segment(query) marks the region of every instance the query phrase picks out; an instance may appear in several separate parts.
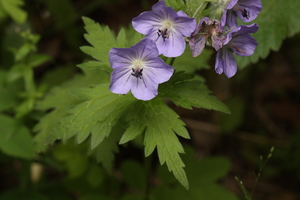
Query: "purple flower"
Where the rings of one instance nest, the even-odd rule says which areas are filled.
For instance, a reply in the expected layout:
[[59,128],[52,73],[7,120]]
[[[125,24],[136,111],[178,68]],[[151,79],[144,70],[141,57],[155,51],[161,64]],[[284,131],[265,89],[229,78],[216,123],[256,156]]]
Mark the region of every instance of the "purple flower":
[[253,24],[251,25],[242,25],[238,27],[237,27],[226,35],[226,39],[222,48],[217,52],[216,59],[215,68],[216,72],[220,74],[224,72],[227,77],[229,78],[235,75],[237,68],[236,62],[233,53],[234,53],[239,56],[249,56],[253,54],[257,44],[256,40],[248,33],[254,33],[258,30],[258,26],[257,24]]
[[260,0],[231,0],[224,11],[221,20],[221,24],[223,28],[227,22],[228,27],[236,27],[238,23],[237,22],[236,17],[240,18],[242,21],[246,22],[250,22],[255,19],[258,15],[262,8],[262,5]]
[[159,53],[157,48],[154,42],[148,39],[144,39],[135,45],[128,48],[113,48],[110,50],[109,57],[110,65],[114,70],[111,75],[111,81],[110,88],[111,92],[119,94],[126,94],[131,90],[132,94],[138,99],[143,100],[149,100],[155,97],[158,93],[158,84],[165,82],[169,80],[173,73],[173,68],[165,63],[162,59],[158,57]]
[[183,11],[175,12],[171,7],[167,7],[164,1],[160,1],[151,7],[153,11],[147,11],[142,13],[137,17],[134,18],[132,22],[134,29],[140,33],[141,33],[147,36],[145,37],[152,40],[156,43],[159,53],[167,57],[175,57],[179,56],[184,52],[186,45],[183,35],[189,37],[196,27],[196,23],[195,19],[187,16]]
[[217,52],[220,48],[221,48],[225,39],[225,36],[222,36],[223,31],[221,27],[219,22],[211,19],[207,17],[203,17],[199,22],[195,30],[192,34],[190,38],[189,43],[193,58],[194,57],[196,57],[201,54],[205,46],[205,44],[209,44],[213,46]]

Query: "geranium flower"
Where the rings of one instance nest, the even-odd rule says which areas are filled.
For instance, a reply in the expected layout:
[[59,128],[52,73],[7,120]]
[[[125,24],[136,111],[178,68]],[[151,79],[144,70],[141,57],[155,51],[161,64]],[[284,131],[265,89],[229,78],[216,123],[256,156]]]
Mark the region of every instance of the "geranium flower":
[[155,97],[158,93],[158,84],[168,81],[172,75],[174,70],[171,66],[166,64],[162,59],[158,57],[159,53],[157,48],[155,44],[152,40],[144,39],[135,45],[128,48],[113,48],[110,50],[109,57],[110,65],[114,70],[111,75],[111,81],[110,88],[111,92],[119,94],[126,94],[131,90],[132,94],[138,99],[143,100],[149,100]]
[[250,22],[255,19],[258,15],[262,8],[262,5],[260,0],[231,0],[224,11],[221,20],[221,24],[223,28],[227,22],[228,27],[236,27],[238,24],[236,18],[237,17],[241,19],[242,21],[246,22]]
[[224,72],[227,77],[229,78],[233,76],[234,76],[237,71],[237,67],[235,59],[233,53],[234,53],[239,56],[249,56],[253,54],[257,44],[256,40],[248,33],[254,33],[258,30],[258,26],[257,24],[253,24],[251,25],[242,25],[238,27],[237,27],[226,35],[226,39],[224,43],[222,48],[217,52],[216,59],[215,68],[216,72],[220,74]]
[[214,47],[217,52],[222,46],[226,36],[222,36],[223,31],[221,27],[219,22],[215,20],[212,20],[206,16],[199,21],[195,30],[192,34],[190,38],[189,43],[193,58],[199,56],[202,52],[205,46],[205,44],[208,44]]
[[183,11],[175,12],[171,7],[167,7],[164,1],[160,1],[152,6],[152,11],[147,11],[142,13],[137,17],[132,20],[132,24],[135,30],[140,33],[146,35],[146,38],[153,40],[156,43],[159,53],[165,56],[170,57],[175,57],[179,56],[184,52],[186,45],[183,35],[189,37],[196,27],[196,23],[195,19],[187,16]]

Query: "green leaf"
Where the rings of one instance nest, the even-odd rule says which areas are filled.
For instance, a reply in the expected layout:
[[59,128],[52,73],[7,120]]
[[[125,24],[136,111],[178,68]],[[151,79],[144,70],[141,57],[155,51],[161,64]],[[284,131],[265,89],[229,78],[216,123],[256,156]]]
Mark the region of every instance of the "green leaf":
[[25,61],[27,61],[27,65],[31,67],[36,67],[44,63],[45,62],[50,60],[52,58],[48,55],[44,54],[36,54],[29,56],[28,60]]
[[0,70],[0,107],[0,111],[2,111],[8,109],[14,105],[17,104],[17,94],[16,94],[18,90],[17,83],[12,83],[8,84],[6,83],[7,73],[4,71]]
[[5,153],[11,156],[13,156],[26,159],[32,159],[35,154],[34,149],[33,140],[28,129],[12,118],[9,117],[5,115],[0,115],[0,128],[1,132],[0,149]]
[[182,0],[177,1],[177,0],[176,1],[172,0],[165,0],[167,6],[172,7],[175,11],[184,10],[184,9],[186,6],[184,1]]
[[209,59],[211,58],[212,52],[211,50],[206,49],[202,52],[200,56],[196,57],[197,58],[192,57],[191,51],[190,50],[188,46],[185,51],[180,57],[176,58],[175,62],[173,65],[174,69],[177,71],[183,71],[187,73],[193,73],[198,70],[205,69],[209,69],[210,67],[208,63]]
[[111,173],[112,167],[113,169],[114,153],[118,153],[118,146],[116,141],[112,135],[109,136],[111,137],[108,137],[104,138],[100,145],[98,145],[93,149],[88,152],[89,155],[93,155],[98,163],[101,163],[108,173]]
[[0,5],[6,13],[8,13],[13,19],[15,21],[18,23],[24,23],[26,21],[27,17],[27,13],[21,9],[19,7],[24,5],[24,1],[22,0],[0,0]]
[[194,150],[189,147],[185,147],[186,153],[183,157],[183,160],[186,165],[186,172],[190,182],[190,188],[188,191],[184,189],[178,185],[174,185],[176,180],[167,173],[167,169],[164,167],[159,167],[157,171],[159,178],[162,182],[161,186],[154,188],[153,192],[151,193],[152,199],[180,199],[203,200],[237,200],[238,198],[231,192],[225,189],[222,185],[218,183],[219,179],[225,177],[228,173],[230,168],[230,164],[229,160],[225,158],[219,157],[202,158],[201,160],[196,159]]
[[226,113],[230,113],[229,109],[221,102],[213,96],[209,95],[211,93],[202,82],[198,81],[192,81],[178,82],[182,76],[186,76],[181,72],[174,74],[170,81],[162,86],[161,90],[163,93],[162,95],[169,98],[177,105],[188,109],[192,109],[192,107],[204,108],[206,109],[220,111]]
[[128,48],[126,40],[126,33],[124,28],[122,28],[119,32],[116,40],[119,48]]
[[87,34],[84,35],[85,39],[93,46],[85,46],[81,47],[81,50],[85,53],[91,56],[97,60],[102,62],[104,63],[108,63],[108,56],[109,52],[112,47],[117,47],[117,43],[115,37],[113,33],[109,28],[108,26],[101,26],[97,23],[90,19],[86,17],[81,18],[83,19],[87,33]]
[[46,144],[46,140],[53,131],[54,127],[58,124],[58,119],[59,119],[67,115],[67,109],[72,105],[78,105],[83,100],[69,93],[69,91],[77,88],[86,87],[86,85],[93,85],[98,84],[102,82],[107,82],[109,78],[107,74],[101,71],[97,70],[89,70],[85,71],[85,75],[77,75],[74,79],[69,81],[65,83],[59,87],[55,87],[47,94],[45,98],[38,102],[37,109],[45,111],[51,109],[53,110],[47,113],[44,117],[40,119],[38,124],[34,127],[34,131],[38,133],[37,134],[34,139],[37,146],[37,150],[41,151],[45,151],[47,147]]
[[254,54],[249,57],[237,57],[238,66],[242,68],[251,63],[255,63],[261,58],[266,58],[271,50],[278,51],[282,43],[285,38],[290,37],[294,35],[300,31],[300,23],[297,22],[300,17],[299,9],[300,5],[300,1],[288,0],[280,0],[274,1],[266,0],[262,0],[262,5],[263,5],[261,13],[258,16],[252,23],[256,23],[259,25],[259,29],[257,33],[253,34],[254,38],[257,40],[258,44]]
[[145,150],[145,156],[149,156],[153,152],[156,147],[161,165],[165,163],[167,164],[169,171],[172,171],[174,175],[185,188],[188,188],[189,186],[187,178],[183,168],[185,166],[180,157],[178,153],[184,153],[184,150],[175,133],[185,138],[189,138],[188,132],[184,127],[185,124],[180,120],[178,119],[178,115],[171,109],[162,101],[158,99],[152,99],[154,100],[143,102],[139,101],[132,105],[130,110],[128,110],[129,115],[127,119],[129,122],[129,127],[122,138],[121,143],[125,142],[132,139],[143,132],[145,129],[145,136],[144,140]]
[[90,61],[80,64],[78,64],[77,67],[84,69],[97,69],[109,72],[112,72],[113,69],[109,67],[110,66],[106,63],[104,63],[97,61]]
[[85,154],[86,149],[86,145],[78,145],[73,143],[75,142],[71,141],[65,144],[61,144],[57,145],[53,151],[53,156],[59,161],[64,163],[66,168],[68,171],[68,176],[71,178],[77,178],[81,176],[85,173],[88,168],[88,162],[89,164],[88,158]]
[[94,87],[85,88],[72,91],[72,94],[80,98],[89,99],[69,109],[70,115],[65,117],[61,119],[58,126],[57,125],[51,136],[50,141],[51,142],[57,139],[67,139],[77,134],[77,138],[78,144],[82,142],[92,133],[91,144],[93,149],[104,140],[103,139],[109,135],[112,127],[113,127],[128,105],[135,101],[131,94],[125,95],[117,95],[112,93],[109,89],[109,84],[101,84]]

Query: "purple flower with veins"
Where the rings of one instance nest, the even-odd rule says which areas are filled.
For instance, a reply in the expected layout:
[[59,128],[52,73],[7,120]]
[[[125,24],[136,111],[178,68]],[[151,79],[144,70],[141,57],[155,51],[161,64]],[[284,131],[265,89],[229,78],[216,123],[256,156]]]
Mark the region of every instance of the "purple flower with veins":
[[231,0],[224,11],[221,20],[221,24],[223,28],[227,23],[228,27],[236,27],[238,24],[236,18],[237,17],[241,19],[242,21],[246,22],[250,22],[256,18],[261,10],[262,9],[262,5],[260,0]]
[[143,100],[149,100],[155,97],[158,93],[158,84],[168,81],[172,75],[174,70],[171,66],[166,64],[162,59],[158,57],[159,53],[157,48],[154,42],[148,39],[144,39],[135,45],[128,48],[113,48],[110,50],[109,57],[110,65],[114,70],[111,75],[111,81],[110,88],[111,92],[119,94],[126,94],[131,90],[132,94],[138,99]]
[[242,25],[229,32],[226,36],[226,39],[224,43],[222,48],[217,52],[216,59],[215,68],[216,72],[220,74],[224,72],[227,77],[229,78],[233,76],[234,76],[237,71],[237,67],[235,59],[233,53],[234,53],[239,56],[249,56],[253,54],[257,44],[256,40],[248,33],[254,33],[258,30],[258,26],[257,24],[253,24],[251,25]]
[[175,57],[179,56],[184,52],[186,45],[185,40],[183,36],[189,37],[196,27],[196,23],[195,19],[187,16],[183,11],[175,12],[171,7],[167,7],[164,1],[160,1],[151,7],[153,11],[147,11],[142,13],[137,17],[132,20],[132,24],[135,30],[140,33],[146,35],[146,38],[150,39],[156,43],[159,53],[167,57]]
[[221,27],[219,22],[215,20],[212,20],[206,16],[199,21],[195,30],[192,34],[190,38],[189,43],[193,58],[194,57],[196,57],[201,54],[205,46],[205,44],[208,44],[214,47],[217,52],[220,48],[221,48],[226,37],[222,35],[223,31]]

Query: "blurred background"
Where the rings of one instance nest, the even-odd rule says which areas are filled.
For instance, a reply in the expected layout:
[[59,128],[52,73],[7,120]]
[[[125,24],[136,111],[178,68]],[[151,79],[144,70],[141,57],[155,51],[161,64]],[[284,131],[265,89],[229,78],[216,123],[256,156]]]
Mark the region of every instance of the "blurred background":
[[[214,62],[214,55],[209,59],[210,68],[196,71],[205,78],[208,87],[216,97],[227,105],[231,111],[231,115],[203,109],[186,110],[170,103],[170,107],[174,109],[186,124],[191,136],[191,140],[182,140],[183,145],[193,152],[198,160],[218,156],[224,157],[231,163],[225,175],[221,177],[217,182],[236,196],[236,199],[244,199],[244,194],[235,177],[243,181],[243,185],[249,192],[256,185],[253,195],[253,199],[271,200],[300,200],[300,70],[299,66],[300,34],[298,33],[284,40],[278,51],[271,51],[267,57],[238,71],[237,75],[230,79],[218,74],[213,70]],[[138,16],[142,11],[149,10],[156,0],[27,0],[23,1],[13,0],[0,0],[0,28],[1,32],[0,45],[0,67],[2,71],[8,70],[14,64],[14,55],[10,48],[19,48],[24,41],[20,33],[27,30],[40,36],[36,44],[36,52],[48,56],[38,66],[34,67],[33,76],[38,85],[47,80],[51,87],[57,86],[71,79],[82,71],[75,66],[90,58],[79,50],[80,46],[88,45],[83,36],[85,32],[81,17],[86,16],[103,25],[107,25],[116,33],[123,27],[130,28],[132,18]],[[77,166],[81,164],[66,162],[67,158],[81,154],[82,145],[75,145],[71,142],[64,146],[60,144],[40,154],[33,159],[26,159],[0,151],[0,200],[13,199],[20,199],[19,192],[26,189],[36,192],[24,195],[22,199],[120,199],[134,199],[119,194],[139,194],[138,190],[132,189],[131,184],[122,179],[122,171],[118,170],[124,160],[128,159],[143,160],[143,150],[134,146],[122,147],[116,155],[113,172],[109,176],[115,177],[114,182],[106,177],[104,170],[93,161],[85,160],[91,168],[93,173],[80,172],[68,165]],[[25,2],[21,6],[27,16],[25,21],[19,21],[10,17],[3,9],[3,1]],[[33,127],[37,121],[38,113],[31,113],[31,118],[24,114],[22,121],[28,127],[30,134],[34,135]],[[257,174],[261,168],[261,158],[264,162],[274,146],[272,155],[263,167],[258,181],[256,180]],[[159,185],[159,181],[155,177],[155,173],[150,173],[152,185]],[[90,186],[82,184],[82,177],[90,177]],[[101,196],[97,191],[105,191],[112,195],[108,197]],[[9,115],[15,115],[8,109],[2,109],[2,113]],[[152,165],[158,164],[158,160],[154,155]],[[6,126],[2,124],[0,128],[0,135]],[[0,98],[4,99],[5,93],[2,89]],[[49,87],[42,90],[45,92],[50,91]],[[154,194],[150,199],[156,199]]]

